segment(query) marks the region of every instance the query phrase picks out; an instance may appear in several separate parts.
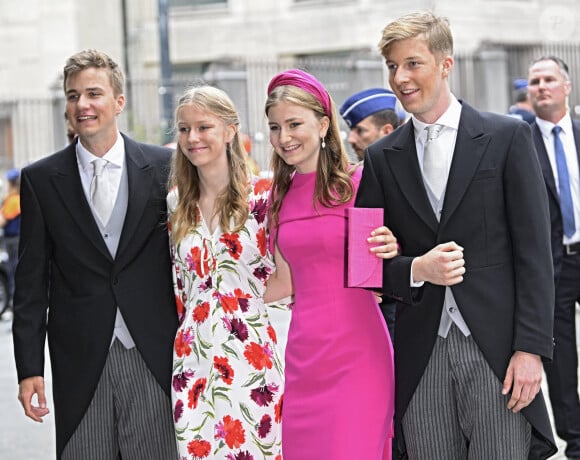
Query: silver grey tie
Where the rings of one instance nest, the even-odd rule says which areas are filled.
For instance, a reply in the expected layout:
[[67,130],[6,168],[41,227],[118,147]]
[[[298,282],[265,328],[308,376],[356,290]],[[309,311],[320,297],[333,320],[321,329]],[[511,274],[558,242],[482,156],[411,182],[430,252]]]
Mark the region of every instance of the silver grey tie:
[[91,202],[96,213],[103,224],[107,223],[112,210],[112,203],[108,191],[106,182],[102,175],[104,169],[108,161],[101,158],[98,158],[92,161],[93,169],[93,176],[91,181],[90,190]]
[[442,152],[438,137],[444,125],[435,124],[426,127],[427,133],[427,139],[424,147],[423,164],[423,171],[424,177],[429,187],[438,200],[441,197],[446,183],[446,158]]

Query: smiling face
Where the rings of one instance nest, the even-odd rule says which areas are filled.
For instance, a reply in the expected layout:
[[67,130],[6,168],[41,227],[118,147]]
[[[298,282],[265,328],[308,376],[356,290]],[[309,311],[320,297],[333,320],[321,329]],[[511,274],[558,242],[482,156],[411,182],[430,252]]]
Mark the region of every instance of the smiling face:
[[85,147],[89,148],[93,145],[104,144],[110,148],[114,143],[117,137],[117,130],[116,117],[122,112],[125,102],[124,94],[115,95],[111,82],[108,70],[100,68],[90,67],[68,76],[65,84],[66,102],[66,112],[72,128]]
[[234,125],[227,125],[218,117],[194,104],[182,104],[177,111],[178,142],[181,151],[193,165],[199,169],[214,168],[223,168],[228,173],[227,144],[232,141],[236,129]]
[[427,40],[419,36],[393,42],[390,46],[386,62],[389,72],[389,80],[391,88],[394,92],[406,111],[413,114],[417,119],[425,123],[434,123],[447,109],[451,102],[451,95],[448,82],[448,75],[453,65],[453,59],[450,55],[439,57],[430,52]]
[[538,117],[551,122],[556,123],[562,119],[566,113],[567,109],[567,100],[571,90],[571,83],[566,73],[552,60],[547,59],[535,62],[529,70],[528,79],[528,93],[534,110]]
[[319,119],[313,110],[281,100],[269,108],[267,115],[270,131],[270,141],[277,155],[281,157],[286,164],[295,166],[299,173],[315,172],[317,166],[321,143],[321,138],[325,137],[329,127],[329,119],[325,116]]

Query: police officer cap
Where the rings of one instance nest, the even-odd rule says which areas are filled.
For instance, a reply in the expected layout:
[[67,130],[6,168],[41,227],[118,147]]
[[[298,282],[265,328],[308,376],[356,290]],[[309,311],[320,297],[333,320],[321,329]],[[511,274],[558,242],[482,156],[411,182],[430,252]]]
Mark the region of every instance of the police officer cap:
[[519,79],[515,79],[513,82],[514,88],[515,90],[526,89],[528,85],[528,81],[526,79],[520,78]]
[[381,88],[372,88],[354,94],[345,101],[340,108],[340,114],[351,129],[361,121],[374,113],[388,109],[395,110],[397,99],[392,91]]
[[7,180],[12,181],[13,181],[19,178],[20,174],[19,170],[17,169],[11,169],[7,171],[6,176]]

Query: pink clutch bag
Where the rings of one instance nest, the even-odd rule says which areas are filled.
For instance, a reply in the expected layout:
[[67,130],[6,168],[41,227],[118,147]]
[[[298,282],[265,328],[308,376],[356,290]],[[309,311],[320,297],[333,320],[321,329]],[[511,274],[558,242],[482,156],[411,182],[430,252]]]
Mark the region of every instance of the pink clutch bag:
[[372,230],[383,225],[383,208],[347,208],[348,228],[348,235],[347,266],[348,272],[347,279],[348,287],[359,287],[378,288],[382,287],[383,271],[383,262],[375,254],[370,252],[371,245],[366,241]]

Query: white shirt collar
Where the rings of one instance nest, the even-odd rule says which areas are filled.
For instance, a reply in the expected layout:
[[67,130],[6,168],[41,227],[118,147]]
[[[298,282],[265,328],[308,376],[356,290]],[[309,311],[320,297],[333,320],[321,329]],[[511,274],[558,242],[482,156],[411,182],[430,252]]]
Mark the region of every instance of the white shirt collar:
[[[102,157],[114,165],[122,168],[124,163],[124,155],[125,151],[124,146],[124,139],[117,130],[117,139],[115,143],[107,153]],[[76,151],[77,157],[80,167],[84,170],[89,170],[91,167],[91,162],[98,157],[93,154],[84,147],[79,139],[76,145]]]
[[[458,129],[461,113],[462,106],[453,94],[451,96],[451,102],[448,108],[434,124],[440,124],[447,128],[451,128],[457,131]],[[415,130],[415,137],[416,141],[423,140],[426,136],[425,128],[431,125],[419,121],[413,114],[411,117]]]
[[[557,125],[546,120],[536,117],[536,122],[541,132],[543,137],[549,139],[551,136],[553,127]],[[572,120],[569,113],[567,111],[564,117],[556,124],[561,127],[563,132],[567,135],[571,135],[573,129],[572,124]]]

